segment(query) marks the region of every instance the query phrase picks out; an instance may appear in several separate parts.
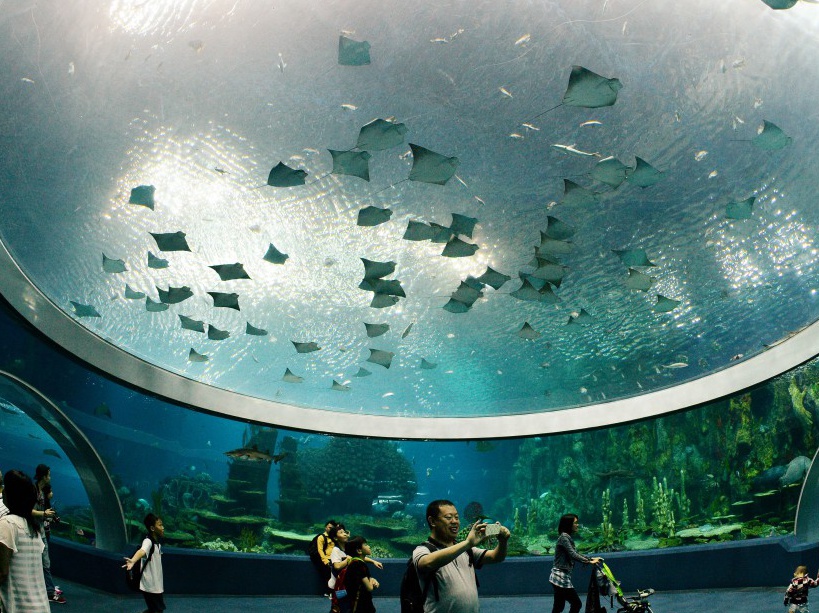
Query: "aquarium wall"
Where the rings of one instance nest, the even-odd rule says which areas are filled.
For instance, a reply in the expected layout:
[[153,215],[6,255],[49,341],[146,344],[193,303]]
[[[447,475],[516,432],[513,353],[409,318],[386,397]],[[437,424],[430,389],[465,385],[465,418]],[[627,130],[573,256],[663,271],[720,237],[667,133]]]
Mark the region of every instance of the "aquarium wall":
[[[369,539],[378,558],[404,558],[425,535],[424,508],[434,498],[448,498],[457,504],[464,523],[482,518],[500,521],[512,530],[511,555],[546,556],[553,552],[558,517],[568,511],[581,515],[580,547],[585,551],[614,552],[759,539],[792,534],[800,492],[817,447],[819,367],[812,362],[741,394],[673,415],[610,428],[540,437],[452,442],[369,439],[301,432],[244,423],[191,410],[124,386],[82,364],[41,336],[6,305],[0,313],[2,370],[36,388],[55,403],[89,440],[113,480],[133,542],[141,537],[141,519],[149,510],[165,517],[167,543],[181,547],[221,551],[304,555],[307,542],[331,516]],[[6,394],[0,421],[5,435],[0,454],[0,467],[31,471],[41,461],[52,466],[61,521],[54,532],[64,538],[94,546],[96,529],[87,496],[66,453]],[[812,500],[805,500],[802,513],[810,513]]]

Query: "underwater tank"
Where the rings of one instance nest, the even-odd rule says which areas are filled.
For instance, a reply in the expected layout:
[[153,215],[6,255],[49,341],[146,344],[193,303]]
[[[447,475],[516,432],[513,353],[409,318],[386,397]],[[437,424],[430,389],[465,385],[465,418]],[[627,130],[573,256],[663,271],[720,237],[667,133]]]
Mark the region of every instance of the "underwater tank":
[[403,558],[425,537],[425,505],[439,497],[453,500],[465,520],[492,519],[511,528],[514,556],[551,556],[560,514],[576,511],[584,521],[578,542],[584,551],[629,552],[797,535],[816,542],[819,530],[796,525],[816,510],[816,496],[802,494],[819,442],[817,186],[819,7],[810,2],[585,0],[489,2],[243,2],[214,0],[114,1],[93,4],[21,2],[0,12],[0,59],[8,76],[0,85],[0,294],[0,469],[51,465],[61,520],[56,536],[112,552],[138,539],[146,512],[162,514],[171,546],[223,552],[299,555],[330,516],[369,538],[375,558]]

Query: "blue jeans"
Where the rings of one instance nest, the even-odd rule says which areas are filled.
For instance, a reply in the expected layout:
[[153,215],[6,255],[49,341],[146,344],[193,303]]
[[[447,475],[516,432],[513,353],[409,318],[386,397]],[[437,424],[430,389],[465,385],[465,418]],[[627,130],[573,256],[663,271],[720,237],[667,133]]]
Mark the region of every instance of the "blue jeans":
[[47,594],[50,599],[55,595],[55,585],[52,577],[49,552],[49,542],[48,538],[44,536],[43,538],[44,548],[42,555],[42,561],[43,571]]

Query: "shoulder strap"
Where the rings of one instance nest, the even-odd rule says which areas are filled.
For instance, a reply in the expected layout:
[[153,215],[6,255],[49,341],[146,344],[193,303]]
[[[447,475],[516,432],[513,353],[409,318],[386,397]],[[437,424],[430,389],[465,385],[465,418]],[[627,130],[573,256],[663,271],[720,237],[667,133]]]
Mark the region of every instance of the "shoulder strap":
[[145,562],[146,566],[151,560],[154,549],[155,544],[153,540],[151,538],[151,545]]

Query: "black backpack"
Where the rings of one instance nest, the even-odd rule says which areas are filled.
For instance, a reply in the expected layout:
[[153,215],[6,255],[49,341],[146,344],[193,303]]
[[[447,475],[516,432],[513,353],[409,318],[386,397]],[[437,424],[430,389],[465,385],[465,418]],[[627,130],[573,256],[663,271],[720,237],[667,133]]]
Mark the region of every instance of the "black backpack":
[[318,566],[322,566],[323,562],[321,557],[319,553],[318,541],[319,537],[324,536],[323,532],[322,534],[317,535],[311,540],[306,549],[306,552],[313,563]]
[[[433,574],[422,591],[417,570],[411,555],[407,563],[407,566],[400,585],[400,599],[401,613],[423,613],[425,603],[430,587],[433,586],[436,602],[439,598],[439,588],[437,578],[437,571]],[[445,547],[445,545],[430,540],[420,544],[426,547],[432,552]],[[474,555],[470,547],[467,551],[470,565],[474,567]],[[476,586],[479,584],[476,574]]]
[[127,586],[134,591],[140,591],[140,582],[145,566],[150,562],[154,548],[153,539],[146,559],[141,559],[129,569],[125,569],[125,578]]

